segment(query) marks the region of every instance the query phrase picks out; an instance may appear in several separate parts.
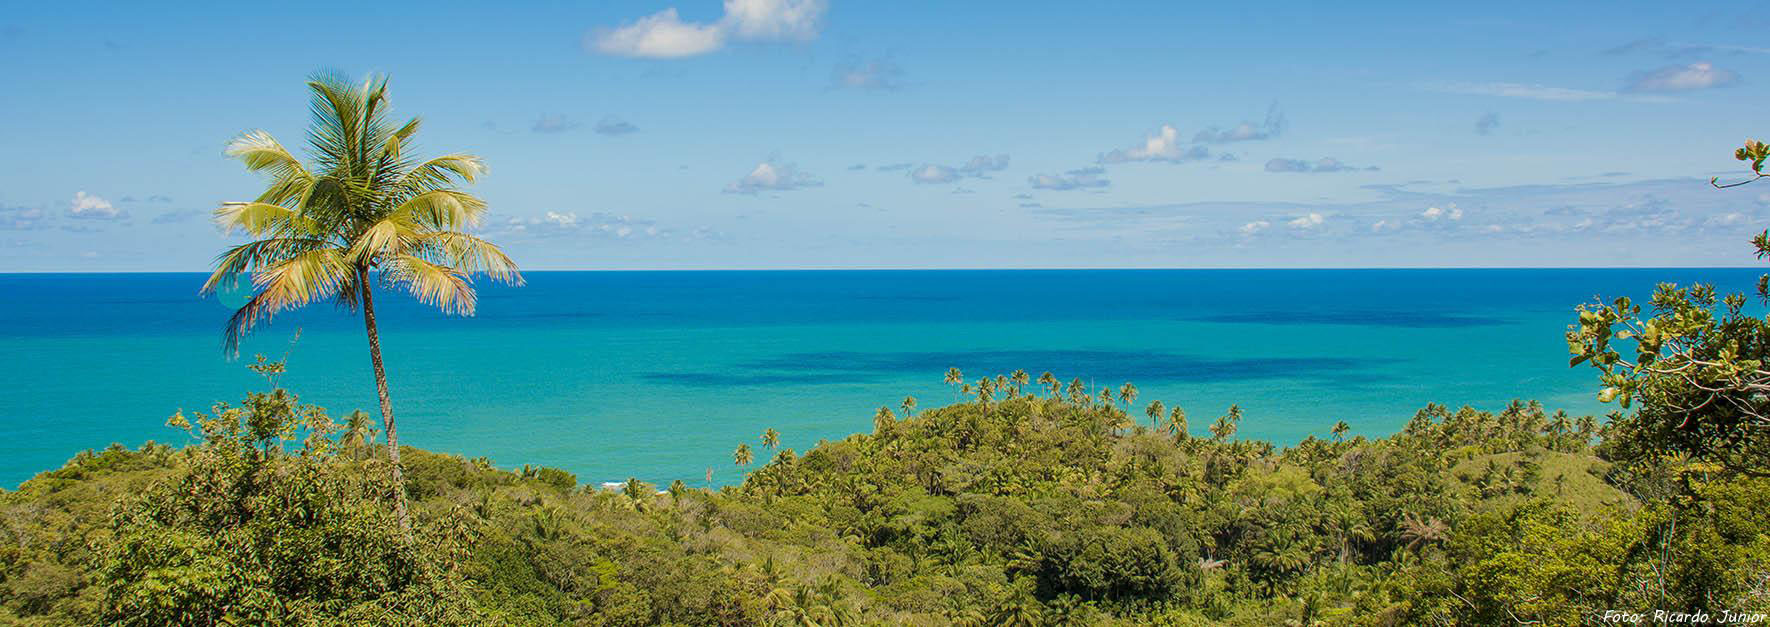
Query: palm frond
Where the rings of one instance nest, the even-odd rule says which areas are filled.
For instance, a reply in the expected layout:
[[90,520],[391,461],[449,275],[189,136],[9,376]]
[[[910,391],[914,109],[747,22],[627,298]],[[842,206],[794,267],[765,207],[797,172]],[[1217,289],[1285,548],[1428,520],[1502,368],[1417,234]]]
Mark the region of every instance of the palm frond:
[[228,233],[238,229],[255,236],[267,234],[286,235],[310,235],[316,233],[316,226],[311,219],[290,208],[274,204],[258,202],[231,202],[223,204],[214,211],[215,224]]
[[383,280],[392,285],[403,287],[422,303],[437,307],[446,313],[470,316],[475,312],[476,294],[466,274],[455,268],[431,262],[413,255],[398,255],[387,260],[383,267]]
[[418,224],[440,230],[453,230],[473,227],[478,225],[486,207],[484,201],[467,193],[455,190],[434,190],[414,196],[399,205],[391,213]]
[[282,261],[298,257],[308,252],[328,246],[328,242],[317,238],[279,237],[252,241],[233,247],[216,258],[216,268],[198,293],[205,295],[212,293],[223,280],[236,275],[269,267]]
[[267,171],[277,180],[309,178],[310,176],[299,160],[290,153],[268,132],[261,130],[254,130],[241,134],[228,144],[224,152],[229,156],[241,160],[250,172]]
[[395,184],[395,188],[409,196],[452,186],[458,182],[471,184],[487,170],[482,161],[476,156],[464,154],[451,154],[433,158],[418,164],[405,173]]
[[352,284],[354,270],[336,248],[327,247],[308,250],[276,262],[254,274],[255,295],[231,317],[224,334],[224,345],[230,354],[237,354],[239,341],[261,322],[268,322],[277,312],[302,306],[314,301],[332,297],[344,286]]
[[375,223],[356,237],[348,253],[350,262],[373,266],[377,260],[405,254],[420,237],[415,224],[396,214],[387,217]]
[[513,285],[523,285],[524,281],[515,263],[496,245],[478,237],[457,231],[433,231],[420,235],[421,250],[446,265],[457,268],[469,273],[483,273],[494,280]]

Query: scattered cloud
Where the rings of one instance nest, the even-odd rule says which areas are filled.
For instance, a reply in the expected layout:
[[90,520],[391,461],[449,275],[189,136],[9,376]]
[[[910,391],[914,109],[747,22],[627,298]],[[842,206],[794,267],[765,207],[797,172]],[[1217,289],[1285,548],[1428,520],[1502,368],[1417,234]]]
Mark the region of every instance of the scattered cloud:
[[1420,217],[1427,221],[1437,221],[1441,220],[1454,221],[1461,221],[1464,215],[1464,211],[1453,204],[1447,209],[1436,207],[1437,206],[1429,207],[1421,212]]
[[825,0],[724,0],[724,17],[713,23],[684,22],[674,6],[615,28],[596,28],[586,37],[585,46],[592,51],[610,55],[647,58],[680,58],[709,53],[720,49],[732,40],[763,41],[806,41],[815,38],[821,28],[823,16],[827,8]]
[[1269,229],[1272,225],[1270,221],[1264,220],[1255,220],[1257,221],[1248,222],[1244,224],[1238,229],[1241,235],[1245,237],[1252,236]]
[[69,218],[100,220],[120,220],[128,217],[127,212],[120,210],[110,202],[98,196],[89,194],[84,191],[78,191],[70,203],[66,214]]
[[977,155],[958,168],[960,172],[968,175],[980,177],[989,173],[1004,170],[1009,166],[1010,157],[1006,154],[998,154],[993,156],[987,155]]
[[1325,217],[1321,214],[1312,212],[1287,221],[1286,225],[1293,229],[1306,230],[1313,229],[1322,225],[1325,221]]
[[1005,154],[977,155],[958,167],[925,163],[910,169],[908,176],[917,183],[932,184],[951,183],[965,177],[988,178],[988,174],[1006,169],[1010,161],[1009,155]]
[[1376,171],[1380,169],[1374,166],[1360,167],[1348,165],[1332,157],[1324,157],[1314,161],[1300,159],[1276,158],[1269,160],[1264,167],[1267,172],[1282,173],[1322,173],[1368,171]]
[[924,164],[909,171],[909,178],[917,183],[930,184],[952,183],[960,178],[959,172],[954,168],[942,165]]
[[1183,146],[1177,129],[1170,125],[1164,125],[1154,134],[1146,137],[1142,145],[1116,149],[1098,156],[1096,161],[1103,164],[1113,164],[1143,161],[1159,161],[1177,163],[1207,159],[1211,156],[1210,150],[1204,146],[1196,145],[1188,147]]
[[604,116],[594,126],[592,131],[600,135],[613,136],[630,134],[640,130],[637,126],[615,116]]
[[494,227],[503,233],[531,235],[543,237],[572,235],[598,237],[614,239],[635,239],[665,237],[670,233],[660,228],[653,220],[637,219],[630,216],[601,212],[594,212],[582,217],[576,212],[545,211],[541,216],[521,217],[512,217]]
[[1696,90],[1729,86],[1737,82],[1739,77],[1735,72],[1715,67],[1711,63],[1700,62],[1686,65],[1673,65],[1637,72],[1630,76],[1623,91],[1632,93],[1651,92],[1671,92]]
[[1199,131],[1194,137],[1193,142],[1218,144],[1241,141],[1262,140],[1277,137],[1283,132],[1286,126],[1286,120],[1275,103],[1269,107],[1264,121],[1258,123],[1245,121],[1227,128],[1212,127]]
[[863,62],[855,60],[836,65],[832,72],[831,83],[833,87],[888,91],[901,88],[904,72],[898,65],[887,59],[875,59]]
[[915,164],[905,162],[897,163],[881,165],[874,168],[878,171],[893,171],[906,170],[912,168]]
[[530,130],[535,133],[550,134],[562,133],[576,128],[580,125],[563,115],[548,115],[544,114],[532,124]]
[[45,221],[46,213],[40,209],[34,208],[0,206],[0,230],[37,230],[49,227]]
[[868,167],[864,164],[855,164],[848,167],[847,170],[852,171],[857,171],[864,170]]
[[821,181],[814,176],[800,171],[792,164],[770,160],[758,164],[750,173],[726,186],[723,192],[738,194],[754,194],[764,191],[788,191],[822,185]]
[[1090,167],[1067,171],[1062,174],[1039,174],[1029,177],[1029,183],[1033,188],[1057,191],[1063,191],[1104,188],[1110,185],[1110,180],[1104,178],[1104,169],[1097,167]]
[[1475,130],[1477,134],[1485,136],[1490,134],[1500,126],[1500,119],[1498,114],[1493,112],[1488,112],[1479,117],[1475,123]]

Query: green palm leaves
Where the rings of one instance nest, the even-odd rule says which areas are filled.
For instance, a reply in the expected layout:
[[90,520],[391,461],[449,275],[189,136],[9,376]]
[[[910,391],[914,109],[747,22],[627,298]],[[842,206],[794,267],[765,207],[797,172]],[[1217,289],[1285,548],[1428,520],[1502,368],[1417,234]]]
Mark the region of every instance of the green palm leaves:
[[313,120],[308,136],[311,164],[305,164],[264,130],[244,133],[228,145],[226,153],[271,179],[264,192],[252,201],[224,203],[213,215],[224,231],[245,233],[252,240],[223,252],[202,291],[207,293],[240,276],[251,276],[253,295],[230,320],[223,340],[231,353],[245,334],[279,312],[326,299],[351,309],[358,306],[372,276],[450,314],[471,315],[475,310],[474,274],[515,285],[523,282],[516,266],[499,248],[469,232],[480,223],[487,205],[456,186],[473,182],[486,170],[479,158],[459,153],[418,161],[407,153],[420,124],[417,117],[397,127],[388,121],[387,81],[377,78],[353,85],[336,76],[322,74],[309,82]]

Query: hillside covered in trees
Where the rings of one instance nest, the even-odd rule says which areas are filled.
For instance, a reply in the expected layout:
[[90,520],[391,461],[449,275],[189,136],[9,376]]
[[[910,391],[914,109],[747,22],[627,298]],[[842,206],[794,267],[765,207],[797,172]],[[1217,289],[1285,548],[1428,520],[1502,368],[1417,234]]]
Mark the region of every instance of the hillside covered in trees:
[[1235,437],[1242,411],[1233,407],[1196,438],[1183,411],[1097,398],[1077,386],[1024,386],[1025,377],[1005,377],[975,389],[977,400],[919,412],[880,408],[874,430],[806,451],[777,450],[740,485],[715,491],[632,482],[620,491],[578,485],[569,473],[549,468],[497,470],[485,461],[408,449],[404,458],[414,526],[408,537],[395,522],[387,462],[366,414],[354,413],[341,424],[280,388],[170,422],[198,434],[201,445],[88,451],[0,496],[0,621],[9,624],[788,624],[1170,625],[1594,623],[1607,610],[1770,611],[1770,480],[1639,445],[1623,419],[1605,427],[1521,401],[1495,412],[1427,406],[1391,438],[1309,439],[1288,448]]

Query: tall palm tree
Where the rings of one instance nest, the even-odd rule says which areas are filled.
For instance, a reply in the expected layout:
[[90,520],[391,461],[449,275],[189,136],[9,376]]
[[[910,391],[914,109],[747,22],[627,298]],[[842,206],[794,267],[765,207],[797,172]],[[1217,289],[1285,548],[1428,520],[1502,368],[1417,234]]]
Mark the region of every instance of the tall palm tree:
[[764,445],[772,451],[778,447],[780,440],[780,435],[778,431],[772,427],[766,429],[761,436],[761,440]]
[[1058,398],[1061,388],[1061,381],[1055,377],[1053,373],[1046,371],[1039,376],[1037,383],[1050,389],[1050,397],[1054,399]]
[[1022,389],[1030,383],[1030,375],[1023,369],[1017,369],[1011,375],[1011,379],[1013,384],[1011,396],[1017,396],[1021,393]]
[[1139,393],[1138,389],[1133,383],[1127,382],[1120,388],[1119,395],[1119,400],[1129,409],[1137,397]]
[[1152,431],[1156,431],[1160,429],[1161,420],[1164,416],[1166,408],[1161,400],[1155,400],[1150,403],[1146,410],[1146,414],[1151,420],[1151,427]]
[[1349,430],[1349,425],[1344,420],[1340,420],[1331,428],[1331,433],[1336,442],[1342,441],[1344,436]]
[[1177,437],[1189,435],[1189,427],[1186,414],[1182,407],[1177,405],[1172,408],[1168,419],[1167,426],[1170,433]]
[[[950,367],[948,371],[945,373],[944,382],[951,386],[959,386],[965,382],[962,372],[956,367]],[[956,388],[955,401],[958,400],[960,392]]]
[[395,512],[403,529],[409,529],[397,432],[380,347],[373,298],[373,278],[385,287],[406,290],[422,302],[452,314],[473,315],[477,298],[471,279],[478,273],[509,284],[523,283],[517,267],[497,246],[466,232],[479,224],[487,205],[457,188],[484,173],[482,161],[469,154],[449,154],[420,161],[406,153],[421,125],[418,117],[396,127],[390,119],[386,79],[376,77],[354,85],[339,76],[327,74],[310,79],[312,121],[308,133],[311,163],[305,164],[262,129],[244,133],[228,145],[227,154],[241,160],[248,170],[270,175],[270,186],[252,202],[226,202],[214,212],[216,223],[226,231],[242,230],[253,239],[220,255],[202,292],[207,293],[250,273],[254,295],[231,316],[224,333],[225,350],[236,354],[241,337],[279,312],[326,299],[363,315],[396,492]]
[[917,399],[913,396],[906,396],[900,405],[904,413],[904,417],[906,418],[912,417],[917,406]]
[[754,458],[751,448],[746,444],[740,444],[734,453],[734,464],[740,466],[747,466],[751,464]]
[[1223,442],[1234,436],[1238,428],[1239,423],[1242,417],[1242,411],[1238,405],[1232,405],[1226,414],[1213,423],[1210,428],[1214,441]]

